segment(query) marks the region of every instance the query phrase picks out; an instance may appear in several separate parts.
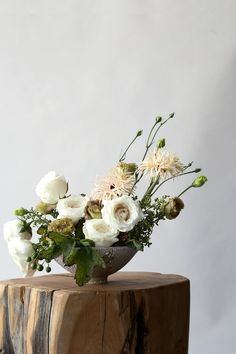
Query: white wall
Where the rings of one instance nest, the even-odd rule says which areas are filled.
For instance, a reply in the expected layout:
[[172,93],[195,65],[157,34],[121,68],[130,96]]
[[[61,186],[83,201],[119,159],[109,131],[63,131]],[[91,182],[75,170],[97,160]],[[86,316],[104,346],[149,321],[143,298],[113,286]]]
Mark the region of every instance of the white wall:
[[[24,206],[28,207],[38,202],[33,190],[40,177],[52,168],[66,175],[73,192],[89,192],[95,178],[115,163],[121,149],[139,128],[147,129],[155,115],[176,111],[176,119],[163,129],[161,136],[166,136],[169,149],[178,153],[186,163],[194,159],[209,178],[209,184],[202,190],[192,190],[185,197],[186,209],[176,221],[163,223],[153,235],[153,246],[140,254],[127,266],[127,270],[145,270],[183,274],[191,279],[191,323],[190,354],[230,354],[234,352],[236,290],[235,281],[235,180],[236,170],[234,154],[236,94],[236,3],[232,0],[144,0],[66,0],[0,0],[0,146],[1,178],[0,219],[1,225],[12,217],[12,211],[15,207]],[[0,249],[0,279],[19,277],[19,272],[8,255],[6,246],[3,240]],[[192,177],[168,185],[170,193],[179,191],[193,179]],[[129,158],[140,158],[143,146],[141,141]],[[55,265],[55,272],[61,271],[59,267]]]

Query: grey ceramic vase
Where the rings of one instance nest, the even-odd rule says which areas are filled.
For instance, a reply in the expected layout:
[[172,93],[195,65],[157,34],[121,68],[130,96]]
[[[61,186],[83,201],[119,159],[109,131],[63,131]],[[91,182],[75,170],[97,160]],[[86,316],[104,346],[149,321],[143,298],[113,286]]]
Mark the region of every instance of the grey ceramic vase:
[[[104,260],[106,267],[104,268],[98,266],[94,268],[91,279],[90,278],[89,284],[103,284],[107,282],[108,276],[116,272],[125,266],[133,257],[137,253],[136,249],[129,247],[124,246],[122,247],[96,247],[96,249]],[[66,270],[75,275],[76,265],[70,266],[64,266],[62,255],[61,257],[55,258],[56,262]]]

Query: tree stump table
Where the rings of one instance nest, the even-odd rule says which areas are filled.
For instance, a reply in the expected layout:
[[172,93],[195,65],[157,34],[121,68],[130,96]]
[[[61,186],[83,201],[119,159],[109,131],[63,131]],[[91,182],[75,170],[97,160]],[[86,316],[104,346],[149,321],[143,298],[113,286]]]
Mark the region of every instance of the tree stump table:
[[107,285],[87,285],[81,288],[76,285],[72,276],[67,274],[45,276],[4,281],[0,282],[0,354],[184,354],[188,353],[189,306],[190,302],[189,281],[182,276],[143,272],[120,272],[110,277]]

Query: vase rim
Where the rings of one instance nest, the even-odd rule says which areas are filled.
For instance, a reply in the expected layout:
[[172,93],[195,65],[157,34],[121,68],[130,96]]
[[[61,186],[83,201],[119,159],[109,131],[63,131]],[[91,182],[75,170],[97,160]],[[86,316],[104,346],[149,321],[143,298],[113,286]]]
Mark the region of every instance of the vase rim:
[[128,248],[133,250],[137,250],[136,248],[128,246],[96,246],[92,248],[99,249],[122,249],[126,248],[126,249]]

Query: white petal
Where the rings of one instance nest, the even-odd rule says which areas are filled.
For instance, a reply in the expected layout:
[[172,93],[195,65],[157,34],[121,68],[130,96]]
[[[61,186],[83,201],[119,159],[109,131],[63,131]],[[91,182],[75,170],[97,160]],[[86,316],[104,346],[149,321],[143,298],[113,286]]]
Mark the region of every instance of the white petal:
[[105,223],[106,222],[102,219],[92,219],[86,221],[83,227],[83,231],[86,237],[86,238],[90,239],[94,241],[96,246],[107,247],[112,246],[115,242],[119,241],[118,240],[117,236],[119,235],[119,231],[118,230],[113,228],[109,225]]
[[49,204],[53,204],[57,203],[59,199],[64,197],[67,191],[68,186],[64,176],[60,175],[53,171],[47,173],[39,182],[36,187],[35,191],[42,201]]
[[80,196],[71,196],[67,198],[59,200],[57,207],[59,214],[58,219],[67,217],[71,219],[75,225],[82,217],[83,217],[85,208],[89,199],[88,197],[79,195]]
[[30,268],[30,264],[26,261],[27,257],[31,256],[34,250],[31,242],[27,240],[23,240],[19,238],[13,238],[15,239],[11,239],[8,243],[8,247],[10,255],[11,255],[13,260],[20,269],[22,273],[26,276],[33,272],[28,268]]
[[4,237],[5,241],[8,241],[12,239],[13,238],[18,237],[22,239],[28,240],[32,237],[30,233],[28,232],[20,232],[22,228],[22,222],[19,220],[13,220],[4,224],[4,228],[3,233],[4,231]]

